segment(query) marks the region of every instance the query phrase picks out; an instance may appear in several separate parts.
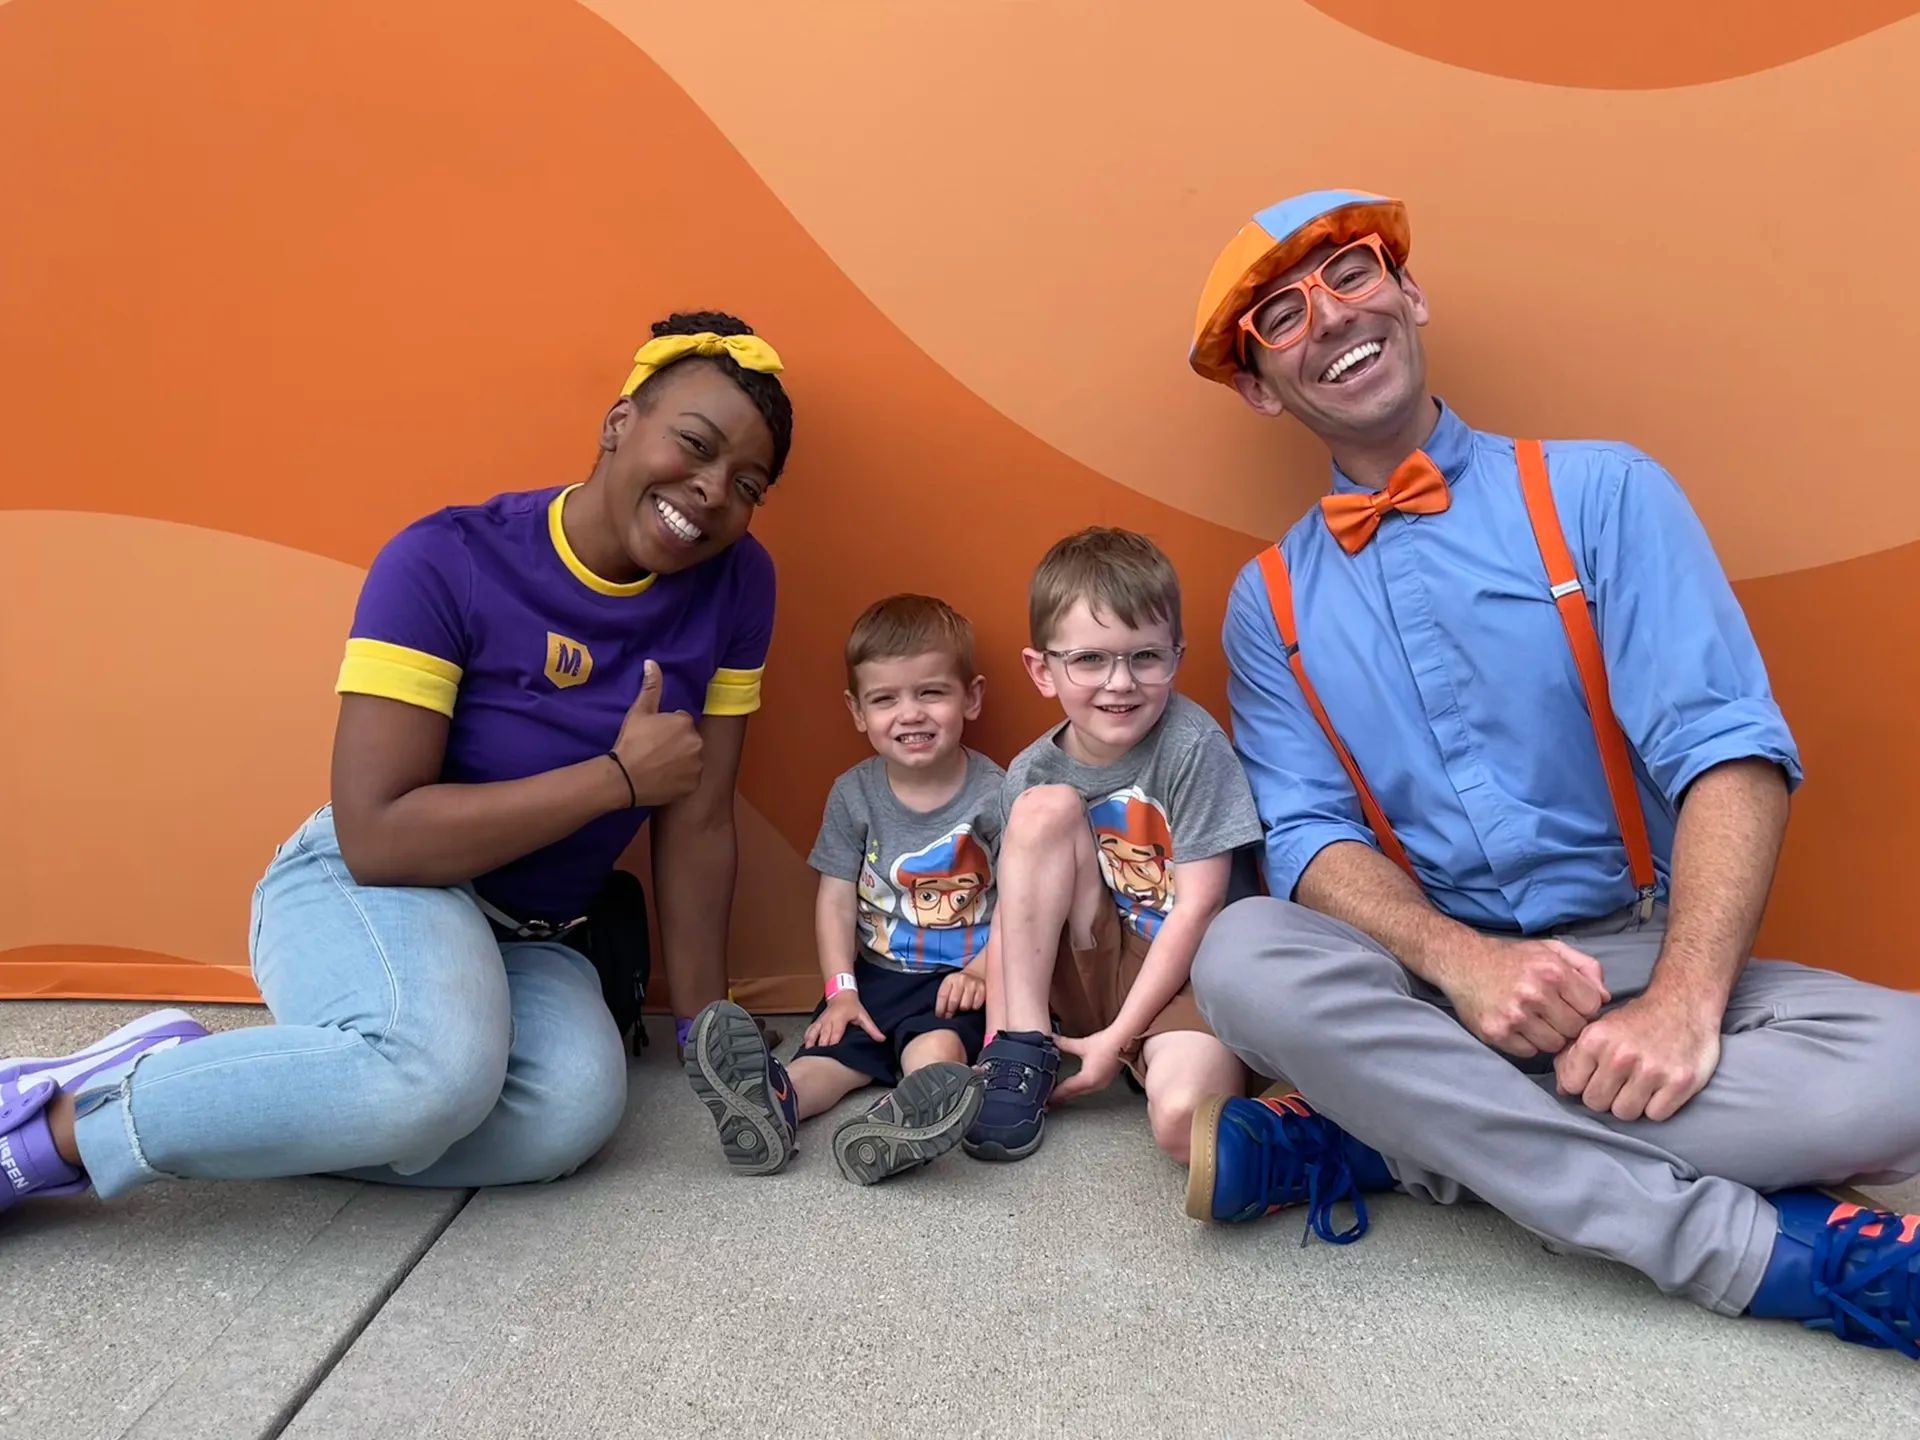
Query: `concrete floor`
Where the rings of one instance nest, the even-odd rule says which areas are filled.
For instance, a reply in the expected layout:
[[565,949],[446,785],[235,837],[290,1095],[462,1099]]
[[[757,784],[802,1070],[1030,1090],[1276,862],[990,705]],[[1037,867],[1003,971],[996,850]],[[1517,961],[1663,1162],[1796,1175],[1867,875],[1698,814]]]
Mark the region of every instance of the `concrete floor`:
[[[1920,1422],[1920,1366],[1785,1325],[1718,1319],[1604,1263],[1558,1257],[1484,1207],[1438,1208],[1385,1196],[1357,1246],[1302,1245],[1295,1216],[1227,1230],[1199,1226],[1180,1213],[1183,1174],[1153,1150],[1140,1102],[1123,1088],[1056,1117],[1043,1152],[1018,1166],[980,1165],[959,1154],[872,1190],[841,1181],[825,1145],[832,1117],[809,1123],[797,1162],[780,1176],[745,1180],[726,1170],[705,1117],[662,1044],[634,1068],[628,1122],[602,1156],[558,1186],[478,1192],[415,1192],[326,1179],[154,1186],[119,1204],[33,1202],[1,1221],[0,1440],[138,1436],[426,1436],[1093,1435],[1259,1436],[1292,1434],[1651,1436],[1912,1436]],[[5,1052],[55,1053],[118,1023],[137,1007],[1,1004]],[[213,1024],[258,1023],[261,1011],[189,1006]],[[1914,1208],[1920,1185],[1888,1194]]]

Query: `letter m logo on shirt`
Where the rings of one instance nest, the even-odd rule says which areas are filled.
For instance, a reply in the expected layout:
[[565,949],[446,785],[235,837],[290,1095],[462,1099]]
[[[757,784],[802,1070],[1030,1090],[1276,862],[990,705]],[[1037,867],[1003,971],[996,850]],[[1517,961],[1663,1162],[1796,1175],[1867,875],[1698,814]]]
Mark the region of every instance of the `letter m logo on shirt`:
[[547,634],[547,648],[544,674],[556,687],[567,688],[582,684],[589,678],[593,665],[592,657],[585,644],[549,630]]

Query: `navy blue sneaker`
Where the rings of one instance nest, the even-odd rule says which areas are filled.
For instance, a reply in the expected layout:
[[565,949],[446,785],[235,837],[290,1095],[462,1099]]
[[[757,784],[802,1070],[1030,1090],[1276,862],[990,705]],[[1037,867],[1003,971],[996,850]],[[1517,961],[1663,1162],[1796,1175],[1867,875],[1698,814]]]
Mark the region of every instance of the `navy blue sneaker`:
[[1850,1343],[1893,1350],[1920,1361],[1920,1215],[1903,1215],[1840,1201],[1815,1190],[1789,1190],[1766,1196],[1779,1215],[1780,1232],[1766,1270],[1747,1312],[1755,1317],[1797,1319],[1810,1329],[1825,1330]]
[[1043,1140],[1046,1106],[1052,1092],[1059,1064],[1059,1049],[1051,1036],[1040,1032],[1000,1032],[983,1049],[975,1067],[984,1078],[984,1093],[978,1114],[962,1140],[966,1152],[976,1158],[999,1161],[1021,1160],[1038,1149]]
[[[1363,1193],[1393,1190],[1395,1182],[1383,1158],[1319,1114],[1297,1093],[1270,1094],[1257,1098],[1214,1096],[1197,1108],[1192,1122],[1186,1212],[1195,1219],[1227,1223],[1251,1221],[1302,1203],[1307,1207],[1307,1232],[1333,1244],[1348,1244],[1364,1236],[1369,1224]],[[1332,1222],[1334,1207],[1344,1199],[1353,1202],[1356,1219],[1346,1230],[1335,1231]]]
[[728,1164],[747,1174],[769,1174],[783,1168],[796,1152],[797,1104],[790,1076],[771,1052],[758,1025],[744,1009],[726,1000],[710,1004],[697,1015],[688,1041],[684,1067],[695,1093],[712,1114]]

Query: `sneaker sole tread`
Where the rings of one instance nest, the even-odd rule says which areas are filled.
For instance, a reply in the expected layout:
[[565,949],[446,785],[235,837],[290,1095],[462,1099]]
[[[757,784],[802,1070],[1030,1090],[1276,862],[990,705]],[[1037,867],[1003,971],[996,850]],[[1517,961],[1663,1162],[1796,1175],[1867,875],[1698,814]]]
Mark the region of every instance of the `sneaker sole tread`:
[[845,1179],[865,1186],[925,1164],[954,1148],[976,1117],[984,1096],[984,1083],[968,1066],[941,1063],[908,1074],[873,1110],[849,1120],[836,1131],[833,1141],[834,1159]]
[[702,1014],[689,1041],[684,1069],[695,1093],[713,1117],[728,1164],[747,1175],[770,1174],[782,1168],[795,1152],[795,1146],[777,1114],[778,1103],[768,1091],[766,1057],[769,1053],[752,1018],[736,1006],[713,1006]]

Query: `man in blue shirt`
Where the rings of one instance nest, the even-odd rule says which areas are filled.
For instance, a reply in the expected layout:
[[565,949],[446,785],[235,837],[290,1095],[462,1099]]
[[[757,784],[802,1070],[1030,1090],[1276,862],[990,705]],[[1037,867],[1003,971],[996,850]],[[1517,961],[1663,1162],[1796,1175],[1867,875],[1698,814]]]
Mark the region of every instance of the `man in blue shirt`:
[[[1625,443],[1520,441],[1475,430],[1429,391],[1421,337],[1429,302],[1406,266],[1410,225],[1401,202],[1354,191],[1303,194],[1259,213],[1218,258],[1201,299],[1191,363],[1266,417],[1294,416],[1330,450],[1332,492],[1236,580],[1224,629],[1235,737],[1262,815],[1268,895],[1229,907],[1209,932],[1192,977],[1203,1012],[1222,1040],[1260,1073],[1288,1076],[1300,1093],[1213,1100],[1195,1116],[1188,1211],[1200,1219],[1246,1220],[1306,1201],[1313,1231],[1343,1244],[1365,1233],[1365,1190],[1396,1188],[1442,1204],[1478,1196],[1563,1252],[1605,1255],[1720,1313],[1794,1318],[1920,1359],[1920,1219],[1859,1207],[1809,1187],[1893,1181],[1920,1171],[1920,1110],[1911,1081],[1920,1042],[1920,997],[1751,954],[1802,766],[1743,614],[1686,496],[1657,462]],[[1337,1198],[1355,1202],[1355,1224],[1332,1229]]]

